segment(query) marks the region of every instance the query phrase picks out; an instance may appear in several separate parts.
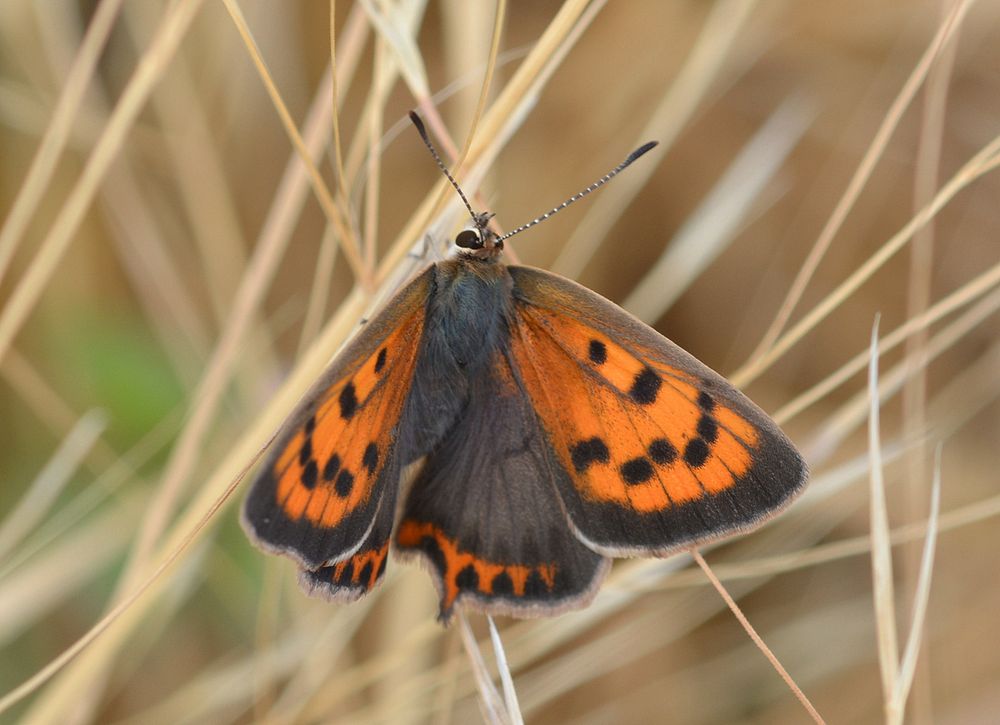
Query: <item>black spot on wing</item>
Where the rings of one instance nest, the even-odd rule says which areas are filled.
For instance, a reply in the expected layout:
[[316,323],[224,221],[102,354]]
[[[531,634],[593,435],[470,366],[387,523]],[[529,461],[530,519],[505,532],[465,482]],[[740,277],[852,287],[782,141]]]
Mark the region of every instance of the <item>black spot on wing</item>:
[[359,582],[366,587],[370,588],[373,569],[372,561],[368,559],[359,574]]
[[662,381],[658,374],[649,367],[645,367],[641,372],[637,374],[629,391],[629,395],[637,402],[644,405],[652,404],[656,400],[659,390],[662,385]]
[[379,374],[384,367],[386,361],[387,353],[387,349],[384,347],[380,349],[380,350],[377,356],[374,367],[374,373]]
[[341,462],[339,456],[334,452],[327,461],[323,470],[323,477],[326,482],[332,481],[340,470]]
[[711,444],[717,439],[718,433],[717,423],[710,415],[702,415],[697,425],[697,431],[699,435],[706,443]]
[[600,341],[592,338],[589,343],[589,350],[588,352],[590,360],[597,365],[601,365],[605,363],[607,359],[607,352],[606,345]]
[[362,460],[362,464],[367,470],[369,474],[374,474],[378,464],[379,457],[378,448],[375,442],[369,443],[364,452]]
[[455,584],[461,590],[477,590],[479,585],[479,579],[477,571],[473,565],[469,564],[459,571],[455,578]]
[[309,460],[303,469],[301,480],[302,485],[309,489],[313,489],[315,487],[318,475],[318,468],[315,460]]
[[348,382],[342,390],[339,397],[340,414],[344,420],[348,420],[352,418],[356,411],[358,406],[358,401],[356,397],[356,391],[353,382]]
[[491,587],[493,594],[497,596],[508,596],[513,594],[513,582],[507,571],[502,571],[493,577]]
[[652,478],[654,474],[653,466],[648,459],[644,457],[637,457],[626,462],[619,468],[622,478],[626,484],[635,485],[646,482]]
[[346,498],[350,493],[354,484],[354,476],[347,468],[341,470],[334,485],[336,491],[339,496]]
[[661,465],[668,465],[676,459],[677,455],[677,450],[670,441],[664,438],[659,438],[652,441],[648,448],[648,453],[654,462]]
[[610,459],[610,453],[607,446],[603,440],[597,436],[589,439],[580,441],[573,445],[570,450],[571,458],[575,468],[578,473],[584,472],[594,463],[607,463]]
[[312,458],[312,444],[311,437],[307,437],[300,448],[299,457],[300,466],[306,466]]
[[525,597],[530,599],[533,598],[544,598],[548,593],[550,588],[543,578],[537,570],[532,570],[527,579],[525,585]]
[[336,577],[336,582],[341,585],[348,585],[352,582],[354,570],[353,561],[348,561],[341,572],[340,577]]
[[699,394],[697,401],[699,406],[707,413],[709,413],[713,411],[716,405],[714,399],[707,393],[702,390]]
[[697,468],[703,465],[709,456],[709,448],[706,442],[700,438],[694,438],[687,443],[684,454],[685,461],[691,466]]

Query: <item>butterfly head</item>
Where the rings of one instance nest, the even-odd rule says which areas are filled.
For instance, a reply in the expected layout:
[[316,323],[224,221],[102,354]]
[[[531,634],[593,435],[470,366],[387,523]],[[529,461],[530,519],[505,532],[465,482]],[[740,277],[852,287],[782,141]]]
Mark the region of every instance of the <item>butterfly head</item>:
[[460,232],[455,237],[455,244],[462,249],[469,255],[479,258],[489,258],[497,255],[503,250],[503,241],[489,226],[489,222],[495,214],[488,212],[473,213],[471,222]]

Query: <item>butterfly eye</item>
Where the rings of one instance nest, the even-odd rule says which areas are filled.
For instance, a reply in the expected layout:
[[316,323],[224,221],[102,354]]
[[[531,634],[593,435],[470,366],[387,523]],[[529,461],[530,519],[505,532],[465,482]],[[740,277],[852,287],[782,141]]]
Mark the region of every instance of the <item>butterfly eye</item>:
[[474,228],[467,228],[460,232],[455,239],[455,244],[460,247],[470,249],[481,249],[483,245],[482,237],[478,229]]

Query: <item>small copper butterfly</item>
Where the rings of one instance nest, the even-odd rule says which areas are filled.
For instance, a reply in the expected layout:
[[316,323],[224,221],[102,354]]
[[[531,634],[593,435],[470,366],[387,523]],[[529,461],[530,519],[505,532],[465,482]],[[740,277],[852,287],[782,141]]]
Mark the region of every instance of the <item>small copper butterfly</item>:
[[[795,447],[772,420],[725,379],[627,312],[583,286],[539,269],[502,263],[503,240],[537,223],[606,182],[656,144],[642,146],[605,177],[541,217],[500,237],[488,227],[492,214],[475,213],[432,146],[418,116],[410,114],[416,128],[469,210],[473,223],[456,236],[457,258],[431,265],[406,285],[337,357],[285,423],[246,500],[242,520],[248,535],[265,550],[293,558],[302,568],[300,582],[306,591],[337,601],[352,601],[373,590],[385,572],[390,543],[398,557],[424,557],[438,587],[441,619],[446,622],[460,603],[490,614],[542,617],[585,606],[594,596],[614,556],[660,556],[754,528],[786,506],[807,480],[807,467]],[[400,492],[401,470],[419,459],[425,459],[408,492]]]

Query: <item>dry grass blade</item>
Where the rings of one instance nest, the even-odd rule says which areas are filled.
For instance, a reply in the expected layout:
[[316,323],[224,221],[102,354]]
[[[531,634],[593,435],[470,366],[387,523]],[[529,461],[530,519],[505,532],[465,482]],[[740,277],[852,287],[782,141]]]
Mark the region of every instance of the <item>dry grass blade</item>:
[[124,0],[109,0],[99,5],[89,25],[45,134],[24,180],[0,230],[0,281],[3,277],[20,240],[41,200],[56,169],[57,162],[69,140],[73,124],[92,78],[99,57],[121,8]]
[[492,617],[487,616],[487,620],[497,666],[503,689],[506,710],[510,717],[512,725],[523,725],[523,719],[518,701],[517,695],[501,639]]
[[320,252],[317,258],[315,271],[307,310],[303,320],[298,349],[300,355],[315,339],[322,324],[322,320],[326,312],[326,306],[331,278],[336,266],[337,252],[338,247],[336,239],[336,234],[331,225],[324,231],[320,244]]
[[[34,530],[30,539],[20,546],[16,554],[9,557],[0,568],[0,580],[5,577],[51,543],[68,534],[74,526],[127,483],[139,484],[144,483],[136,471],[162,451],[176,432],[179,422],[179,416],[167,416],[158,425],[120,458],[110,461],[86,489],[67,502],[51,517]],[[102,440],[95,441],[95,448]]]
[[[399,7],[384,5],[385,12],[376,7],[373,0],[361,0],[361,5],[366,11],[369,18],[381,37],[386,41],[398,60],[398,66],[406,81],[417,98],[424,98],[430,95],[426,72],[423,63],[422,57],[412,33],[408,30],[410,11],[401,12]],[[425,3],[411,3],[412,8]]]
[[[491,161],[509,134],[504,127],[511,118],[516,119],[530,103],[533,93],[538,93],[566,53],[603,3],[590,3],[586,0],[567,0],[547,27],[527,58],[520,65],[514,75],[506,84],[480,125],[479,141],[474,140],[467,158],[467,166],[474,168],[480,163]],[[381,263],[377,279],[381,284],[391,269],[395,268],[407,252],[431,225],[431,219],[448,183],[446,179],[441,178],[412,215],[409,223],[405,225]]]
[[182,0],[171,6],[169,15],[152,41],[107,123],[74,188],[58,214],[26,274],[21,278],[0,314],[0,360],[4,357],[11,343],[44,290],[57,265],[67,250],[104,174],[118,152],[128,132],[167,65],[204,0]]
[[692,549],[691,554],[694,559],[757,647],[765,656],[798,699],[815,723],[824,723],[823,719],[780,662],[749,622],[729,593],[714,574],[702,556],[696,549]]
[[[952,348],[964,337],[1000,309],[1000,290],[995,290],[935,334],[917,358],[906,358],[879,376],[879,396],[883,403],[900,390],[908,379],[923,370],[935,359]],[[810,456],[823,460],[840,446],[846,437],[867,419],[870,403],[866,391],[860,391],[829,415],[827,424],[812,443],[806,446]]]
[[[177,546],[172,549],[144,581],[126,596],[88,631],[39,671],[0,698],[0,715],[42,686],[77,657],[124,614],[152,587],[160,581],[162,576],[198,537],[211,521],[217,512],[233,493],[247,471],[256,462],[254,458],[200,519],[195,527],[186,532]],[[39,721],[45,722],[45,715],[36,711]],[[52,706],[58,709],[61,705],[57,698]]]
[[290,169],[276,197],[276,203],[263,229],[261,243],[257,245],[231,306],[231,314],[194,395],[194,408],[167,465],[158,496],[142,524],[132,560],[133,571],[146,561],[154,542],[161,534],[173,514],[181,492],[197,460],[200,448],[237,363],[241,344],[247,333],[287,242],[285,235],[297,212],[293,197],[305,190],[301,181],[317,170],[311,160],[318,151],[324,135],[323,121],[331,112],[329,93],[320,93],[307,123],[307,137],[297,149],[300,153],[295,168],[305,170],[306,174],[298,175]]
[[874,601],[879,660],[885,704],[888,708],[898,673],[898,652],[891,550],[883,474],[879,422],[880,400],[878,378],[878,320],[877,317],[872,329],[868,380],[869,402],[870,502],[870,522],[872,541],[872,561]]
[[101,411],[91,411],[82,417],[74,428],[60,445],[44,468],[30,485],[21,499],[0,522],[0,560],[6,559],[11,550],[20,543],[29,532],[33,531],[68,483],[87,454],[107,426],[107,415]]
[[480,649],[477,640],[470,627],[464,612],[459,611],[457,618],[463,643],[478,687],[484,719],[497,725],[511,725],[512,721],[506,710],[503,699],[495,686]]
[[959,0],[942,24],[885,116],[856,172],[800,270],[774,320],[750,359],[762,357],[774,344],[814,274],[822,259],[871,175],[903,113],[912,100],[942,49],[959,27],[973,0]]
[[902,723],[906,704],[916,669],[923,633],[930,593],[930,589],[938,531],[938,516],[940,504],[941,474],[941,447],[939,444],[935,457],[934,479],[932,484],[930,512],[918,580],[914,598],[913,618],[897,679],[894,683],[887,709],[887,719],[891,725],[898,725]]
[[652,138],[660,142],[659,147],[651,151],[647,160],[619,179],[591,203],[577,228],[560,251],[552,266],[553,271],[578,280],[600,244],[610,232],[614,224],[629,207],[636,194],[646,186],[661,161],[696,111],[731,60],[731,54],[757,3],[744,0],[723,0],[714,4],[683,67],[679,71],[643,129],[633,141],[634,147]]
[[867,260],[852,272],[849,277],[784,334],[764,353],[741,368],[731,376],[732,381],[742,387],[752,382],[847,299],[898,251],[961,190],[1000,165],[1000,137],[997,137],[975,154],[940,190],[931,202],[920,210],[904,227],[885,243]]
[[374,269],[376,261],[375,254],[380,206],[381,156],[381,146],[380,142],[384,125],[383,111],[385,102],[386,90],[382,83],[385,75],[383,68],[389,61],[389,54],[384,40],[380,35],[376,40],[376,47],[373,65],[373,86],[370,96],[372,102],[369,106],[367,135],[368,147],[363,216],[364,220],[363,229],[364,238],[363,247],[363,259],[367,269]]
[[[940,177],[949,98],[960,39],[957,32],[954,40],[946,45],[940,59],[929,75],[922,109],[921,128],[914,175],[913,208],[918,209],[932,198]],[[918,317],[926,311],[932,301],[937,224],[933,219],[915,238],[910,255],[907,301],[907,318]],[[903,435],[911,438],[927,427],[927,404],[929,375],[926,366],[905,381],[902,397],[904,424]],[[923,666],[915,679],[910,678],[916,685],[916,695],[911,712],[916,721],[930,721],[933,708],[931,700],[930,649],[925,643],[918,656]],[[921,441],[908,456],[908,480],[915,482],[927,481],[928,462],[925,442]],[[921,556],[915,547],[910,547],[900,561],[901,579],[906,586],[920,578]],[[908,519],[922,515],[925,506],[924,485],[909,490],[903,505],[903,515]],[[918,359],[927,346],[928,332],[922,331],[907,340],[905,350],[908,361]],[[947,6],[942,2],[941,15],[947,15]]]
[[[30,359],[24,356],[16,349],[11,349],[0,364],[0,378],[15,391],[24,404],[43,426],[55,436],[60,439],[68,435],[78,422],[79,415],[63,398],[42,375]],[[99,438],[85,463],[92,472],[98,473],[105,467],[112,464],[116,457],[114,450]]]
[[1000,398],[1000,382],[996,375],[996,370],[1000,368],[1000,344],[994,344],[988,349],[973,363],[954,377],[935,399],[933,409],[929,411],[929,418],[936,418],[941,434],[941,438],[946,438],[959,432],[975,415],[980,413]]
[[[468,133],[460,153],[456,149],[441,119],[432,97],[417,95],[417,104],[427,116],[435,130],[436,135],[444,142],[446,150],[455,159],[453,176],[461,177],[482,116],[487,103],[497,61],[506,10],[506,0],[498,0],[492,26],[491,42],[484,70],[479,96],[473,111]],[[441,188],[442,195],[434,204],[431,216],[435,217],[449,199],[454,200],[453,190],[446,185]],[[477,192],[475,199],[477,203],[482,202]]]
[[790,99],[783,103],[745,146],[700,205],[688,217],[684,225],[666,246],[664,252],[621,305],[643,320],[653,322],[660,318],[670,306],[731,242],[766,187],[806,130],[813,115],[801,99]]
[[[311,612],[315,621],[309,626],[302,626],[302,633],[313,637],[313,642],[300,641],[297,667],[288,673],[288,684],[262,720],[275,723],[295,723],[322,716],[326,709],[323,696],[332,679],[337,676],[338,668],[349,655],[351,644],[368,617],[376,599],[370,599],[361,603],[357,611],[346,612],[332,619],[326,624],[320,637],[316,639],[315,632],[328,618],[322,610]],[[279,640],[274,646],[279,647],[283,644]]]
[[507,4],[506,0],[497,0],[492,25],[491,40],[479,95],[471,117],[470,129],[466,137],[466,141],[461,152],[458,156],[460,165],[464,163],[475,136],[476,130],[487,105],[496,69],[506,17]]
[[[870,554],[872,550],[872,541],[869,534],[815,546],[798,551],[750,560],[714,565],[713,570],[720,581],[726,582],[770,576],[790,572],[801,568],[814,567],[846,558]],[[935,536],[995,517],[1000,516],[1000,495],[947,512],[939,517],[935,514],[934,532]],[[890,544],[894,547],[916,541],[923,537],[926,543],[931,527],[931,519],[916,522],[893,529],[890,533]],[[704,575],[692,570],[686,570],[655,586],[659,588],[680,588],[705,585]]]
[[[339,109],[340,95],[340,87],[337,81],[336,69],[338,69],[336,27],[336,2],[330,2],[329,9],[329,27],[330,63],[326,72],[330,79],[331,108]],[[341,203],[347,205],[350,197],[346,184],[340,128],[340,114],[335,111],[331,120],[334,167]],[[363,5],[356,5],[351,17],[356,24],[362,22]],[[349,21],[348,26],[352,25]]]
[[318,169],[313,163],[307,146],[278,90],[238,5],[234,0],[222,0],[244,42],[267,90],[270,98],[289,137],[299,154],[301,160],[308,171],[308,176],[314,192],[328,220],[337,231],[341,246],[348,261],[360,282],[367,287],[371,286],[370,270],[365,270],[357,240],[343,216]]
[[[30,564],[4,576],[0,584],[0,646],[8,646],[32,627],[45,625],[59,608],[81,596],[81,591],[112,569],[126,548],[130,534],[129,525],[141,509],[143,499],[138,496],[123,497],[120,505],[89,518],[68,532],[55,543],[33,559]],[[52,576],[52,572],[61,572],[59,577]]]
[[[999,263],[937,302],[917,317],[911,318],[880,340],[879,346],[883,354],[963,306],[970,303],[1000,285],[1000,264]],[[814,385],[776,411],[773,418],[781,423],[785,423],[818,401],[866,367],[870,361],[870,348],[861,352],[822,381]],[[974,324],[988,317],[1000,304],[1000,297],[995,291],[952,324],[964,330],[970,329],[969,320]],[[950,345],[930,344],[924,349],[923,355],[927,355],[931,349],[946,349]],[[954,342],[953,336],[949,336],[949,344]]]
[[[183,216],[189,221],[190,235],[200,260],[200,276],[211,304],[214,319],[220,323],[225,320],[242,272],[246,264],[247,248],[238,213],[238,202],[228,186],[222,151],[216,146],[213,134],[213,121],[207,109],[199,103],[196,70],[183,52],[173,59],[171,68],[150,100],[150,114],[164,130],[163,139],[167,152],[168,172],[175,179]],[[147,9],[132,5],[126,8],[123,17],[125,26],[141,47],[155,31],[156,16]],[[266,347],[266,341],[261,340],[257,346]]]
[[[301,662],[302,653],[318,642],[325,642],[327,638],[315,632],[318,623],[310,621],[310,627],[294,634],[288,634],[272,648],[255,652],[253,657],[203,670],[189,685],[162,702],[156,704],[125,720],[117,725],[142,725],[146,723],[191,722],[221,722],[243,709],[252,696],[246,691],[260,681],[255,679],[262,670],[267,672],[269,678],[276,680],[296,671]],[[259,718],[254,721],[276,721]]]

